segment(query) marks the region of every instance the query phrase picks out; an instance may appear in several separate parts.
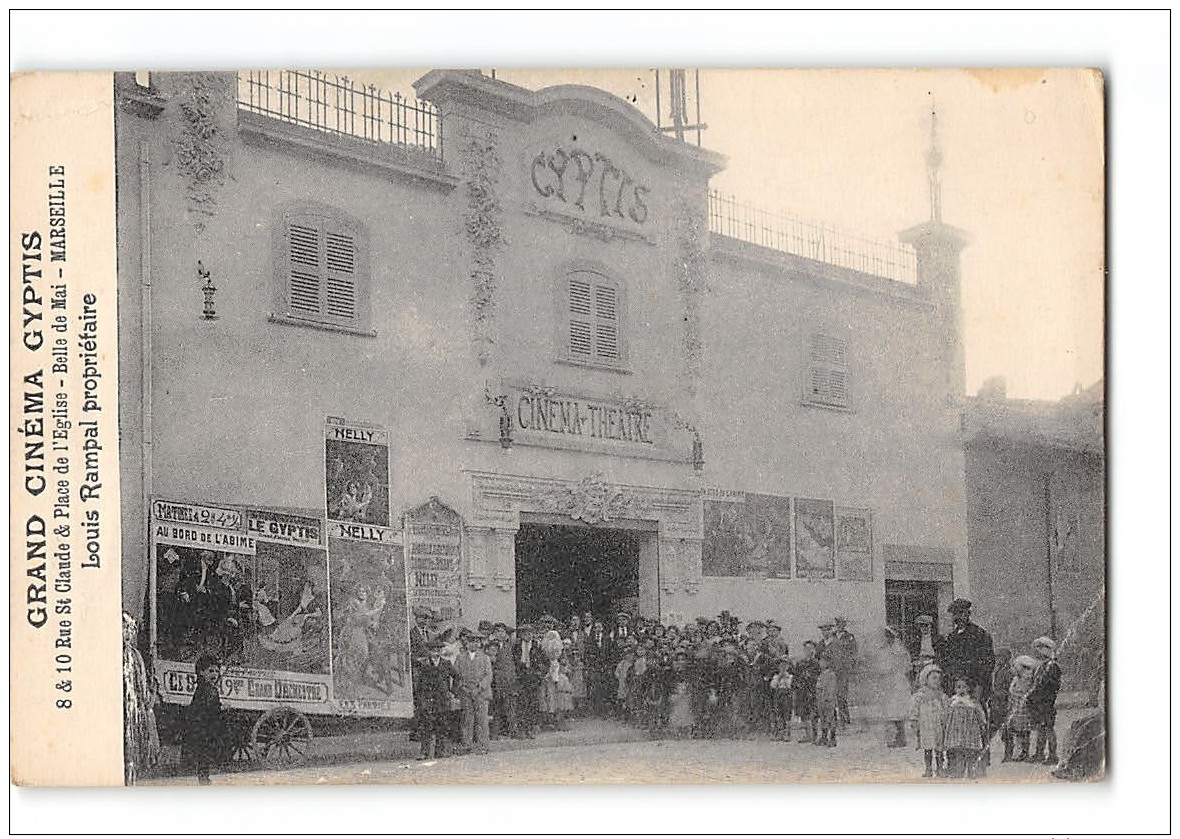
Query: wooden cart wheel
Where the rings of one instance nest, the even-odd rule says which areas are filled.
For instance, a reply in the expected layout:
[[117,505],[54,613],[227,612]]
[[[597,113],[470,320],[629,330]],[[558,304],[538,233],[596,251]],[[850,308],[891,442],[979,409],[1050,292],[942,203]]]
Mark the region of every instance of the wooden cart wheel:
[[309,745],[313,735],[310,724],[305,715],[294,708],[281,707],[268,710],[259,717],[253,728],[251,740],[254,753],[259,759],[283,762],[298,762],[306,759]]
[[230,716],[230,760],[234,763],[249,763],[255,759],[251,717]]

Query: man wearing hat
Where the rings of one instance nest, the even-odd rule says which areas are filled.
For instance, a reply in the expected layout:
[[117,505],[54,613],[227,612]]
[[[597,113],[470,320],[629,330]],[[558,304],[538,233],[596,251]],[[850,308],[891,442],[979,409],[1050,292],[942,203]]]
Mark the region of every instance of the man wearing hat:
[[439,639],[424,642],[425,657],[414,665],[414,692],[415,714],[421,748],[420,760],[432,760],[439,756],[445,756],[445,736],[452,693],[455,688],[456,676],[454,668],[442,656],[443,642]]
[[944,689],[951,693],[956,678],[967,678],[981,704],[986,708],[990,693],[992,672],[996,663],[992,639],[984,629],[971,621],[971,601],[959,597],[950,604],[947,611],[951,615],[953,626],[948,634],[938,639],[935,649],[939,662],[947,677],[944,681]]
[[431,607],[420,604],[413,606],[411,613],[413,620],[409,632],[409,640],[412,659],[421,659],[426,656],[426,645],[428,638],[427,626],[432,614]]
[[825,653],[832,662],[836,677],[836,688],[838,723],[845,726],[851,724],[848,701],[851,682],[854,676],[859,652],[857,640],[848,628],[848,620],[842,616],[834,617],[834,627],[825,649]]
[[820,624],[816,627],[821,631],[821,637],[818,642],[818,652],[822,655],[828,644],[834,636],[835,626],[833,622],[829,621]]
[[455,662],[458,681],[458,695],[460,702],[461,726],[460,731],[462,744],[465,751],[471,751],[473,743],[476,753],[487,754],[489,746],[489,725],[488,710],[492,695],[492,664],[482,648],[485,635],[479,632],[464,630],[460,636],[462,647]]
[[493,675],[492,704],[493,730],[499,735],[504,735],[516,739],[520,737],[518,717],[519,687],[519,679],[513,656],[513,637],[516,632],[501,621],[493,626],[492,639],[498,644],[492,663]]
[[607,712],[610,700],[609,690],[610,680],[606,677],[611,665],[611,641],[610,636],[601,620],[595,620],[587,628],[587,634],[584,645],[586,689],[592,713],[598,716],[604,716]]
[[521,735],[527,739],[533,739],[539,723],[539,704],[541,683],[549,668],[549,661],[536,637],[536,628],[530,624],[521,624],[517,629],[517,639],[513,647],[513,659],[517,672],[519,688],[518,695],[518,711]]
[[630,613],[621,610],[617,613],[616,618],[615,625],[610,634],[612,645],[616,650],[621,646],[623,641],[628,638],[633,637],[634,631],[630,624]]

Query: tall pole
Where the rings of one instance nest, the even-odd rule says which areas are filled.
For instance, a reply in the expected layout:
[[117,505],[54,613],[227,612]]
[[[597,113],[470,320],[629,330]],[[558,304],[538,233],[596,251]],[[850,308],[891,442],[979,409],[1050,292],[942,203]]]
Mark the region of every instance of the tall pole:
[[930,221],[941,223],[942,219],[940,174],[943,158],[939,142],[937,127],[937,110],[932,101],[931,110],[930,133],[930,145],[926,158],[930,198]]
[[1046,568],[1047,592],[1050,632],[1050,637],[1057,638],[1057,615],[1054,600],[1054,546],[1052,512],[1052,474],[1048,473],[1043,477],[1044,492]]

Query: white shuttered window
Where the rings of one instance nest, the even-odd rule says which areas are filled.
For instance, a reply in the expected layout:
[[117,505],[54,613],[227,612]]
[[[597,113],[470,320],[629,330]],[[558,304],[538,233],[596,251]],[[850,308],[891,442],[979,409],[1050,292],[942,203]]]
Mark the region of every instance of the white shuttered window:
[[806,401],[814,404],[842,408],[850,407],[848,384],[848,342],[842,338],[821,334],[814,334],[810,340],[808,377],[806,383]]
[[566,276],[567,324],[567,351],[571,360],[617,366],[622,363],[621,308],[619,284],[602,274],[587,270],[574,270]]
[[339,214],[303,209],[286,213],[283,219],[283,248],[285,252],[285,313],[288,318],[351,329],[365,329],[367,317],[367,256],[364,252],[364,237],[358,225]]

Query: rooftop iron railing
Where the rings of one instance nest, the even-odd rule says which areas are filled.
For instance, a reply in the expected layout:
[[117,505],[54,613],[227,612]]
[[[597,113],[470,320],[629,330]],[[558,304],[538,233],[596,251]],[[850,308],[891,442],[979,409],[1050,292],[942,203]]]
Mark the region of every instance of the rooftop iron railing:
[[907,284],[916,284],[916,253],[911,246],[876,241],[835,230],[824,225],[804,221],[783,212],[765,210],[715,190],[709,190],[709,225],[712,232],[768,248]]
[[238,74],[237,95],[240,109],[331,134],[354,138],[374,144],[410,147],[428,150],[436,160],[442,161],[442,124],[440,114],[433,104],[396,93],[390,93],[347,77],[316,71],[251,71]]

